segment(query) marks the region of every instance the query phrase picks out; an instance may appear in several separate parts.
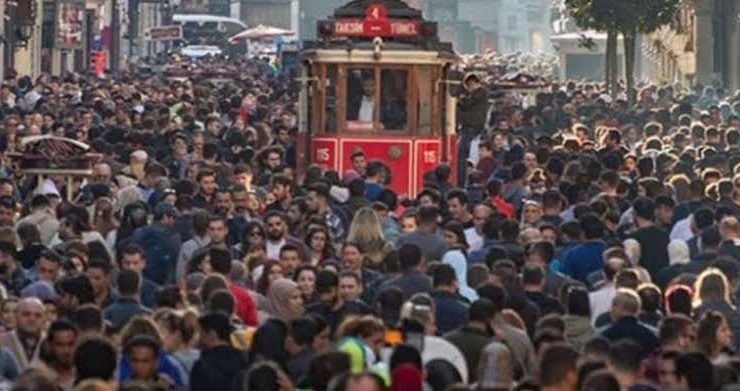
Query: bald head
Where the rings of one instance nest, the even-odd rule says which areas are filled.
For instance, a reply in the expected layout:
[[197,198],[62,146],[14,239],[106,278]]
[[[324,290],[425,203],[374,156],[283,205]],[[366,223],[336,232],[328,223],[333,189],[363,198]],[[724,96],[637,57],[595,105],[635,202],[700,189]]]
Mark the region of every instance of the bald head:
[[16,308],[17,328],[25,334],[32,336],[39,336],[44,328],[45,324],[45,309],[43,303],[38,298],[32,297],[21,299]]
[[493,211],[492,208],[487,205],[481,204],[477,204],[474,208],[472,213],[473,217],[473,221],[475,226],[476,231],[480,234],[482,232],[482,228],[486,220],[491,216]]
[[95,168],[96,174],[100,179],[110,179],[112,175],[112,171],[110,166],[106,163],[98,163],[100,164],[96,164]]

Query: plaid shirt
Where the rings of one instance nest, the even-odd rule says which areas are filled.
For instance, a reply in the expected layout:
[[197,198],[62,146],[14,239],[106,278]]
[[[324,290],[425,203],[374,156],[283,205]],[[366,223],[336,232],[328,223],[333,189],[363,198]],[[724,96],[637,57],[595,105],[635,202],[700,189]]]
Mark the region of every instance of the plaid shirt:
[[330,210],[325,213],[327,225],[329,229],[329,232],[333,240],[340,241],[344,239],[345,235],[345,230],[341,218],[334,213]]

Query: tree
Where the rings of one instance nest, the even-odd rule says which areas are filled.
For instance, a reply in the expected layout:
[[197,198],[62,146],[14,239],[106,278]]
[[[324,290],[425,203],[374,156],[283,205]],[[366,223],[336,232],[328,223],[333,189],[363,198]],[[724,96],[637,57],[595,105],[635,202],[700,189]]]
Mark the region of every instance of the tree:
[[635,42],[638,34],[649,34],[671,21],[677,10],[680,0],[566,0],[566,4],[569,8],[572,16],[580,28],[607,32],[607,51],[606,78],[612,95],[616,94],[617,70],[616,64],[617,54],[617,39],[620,32],[623,36],[625,67],[625,76],[630,103],[634,102],[635,97],[633,93],[634,86]]
[[671,22],[677,10],[680,0],[621,0],[612,4],[616,18],[617,28],[623,36],[625,63],[625,76],[630,104],[633,104],[636,97],[633,92],[634,86],[635,42],[638,34],[650,34],[662,26]]
[[565,0],[565,3],[569,10],[571,16],[578,27],[584,30],[593,30],[607,32],[605,71],[605,77],[607,84],[608,91],[614,96],[617,91],[617,40],[619,31],[615,22],[615,18],[609,5],[611,1],[607,0]]

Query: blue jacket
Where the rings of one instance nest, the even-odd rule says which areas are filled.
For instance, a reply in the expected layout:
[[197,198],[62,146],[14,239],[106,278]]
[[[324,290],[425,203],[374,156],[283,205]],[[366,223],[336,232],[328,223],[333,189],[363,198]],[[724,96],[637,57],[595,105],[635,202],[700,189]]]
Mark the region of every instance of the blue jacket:
[[609,340],[611,343],[624,339],[631,339],[642,347],[643,358],[645,357],[659,346],[659,341],[654,330],[640,323],[637,318],[628,316],[620,318],[615,323],[608,327],[602,332],[602,336]]
[[600,240],[586,242],[576,246],[566,252],[563,257],[562,262],[562,273],[586,284],[589,273],[590,274],[603,268],[603,253],[606,248],[606,243]]
[[144,276],[158,284],[162,284],[175,282],[175,271],[181,243],[179,234],[172,228],[157,224],[152,225],[139,228],[133,233],[133,242],[142,247],[147,263],[144,272]]
[[460,296],[443,291],[436,290],[430,293],[435,305],[435,314],[437,330],[440,335],[445,334],[458,328],[466,324],[468,317],[468,306]]

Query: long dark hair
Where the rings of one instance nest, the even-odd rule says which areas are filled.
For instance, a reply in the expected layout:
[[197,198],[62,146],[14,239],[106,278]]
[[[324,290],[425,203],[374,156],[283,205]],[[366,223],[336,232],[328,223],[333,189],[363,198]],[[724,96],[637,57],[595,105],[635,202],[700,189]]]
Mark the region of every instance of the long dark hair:
[[443,230],[451,232],[457,237],[457,243],[458,249],[462,251],[463,253],[467,253],[469,246],[465,235],[464,230],[461,224],[455,221],[450,221],[443,226]]
[[334,257],[334,249],[330,241],[331,237],[327,228],[322,226],[318,226],[310,229],[306,235],[304,241],[309,251],[312,251],[311,246],[311,242],[312,236],[318,233],[324,233],[326,237],[324,248],[322,250],[322,261],[327,258]]

